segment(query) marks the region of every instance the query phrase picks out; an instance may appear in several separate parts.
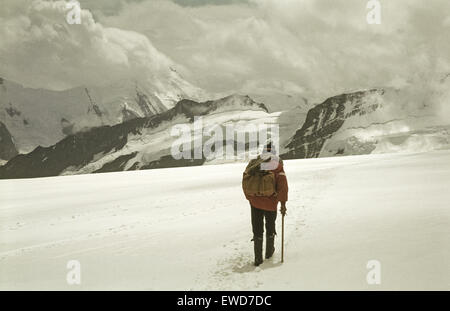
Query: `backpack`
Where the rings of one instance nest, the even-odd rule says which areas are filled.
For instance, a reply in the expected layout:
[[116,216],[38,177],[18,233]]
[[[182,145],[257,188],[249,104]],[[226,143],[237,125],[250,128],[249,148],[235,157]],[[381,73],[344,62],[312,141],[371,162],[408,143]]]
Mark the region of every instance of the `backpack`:
[[242,184],[243,190],[246,196],[259,196],[268,197],[276,195],[275,175],[274,172],[260,169],[260,164],[266,160],[259,158],[251,160],[243,174]]

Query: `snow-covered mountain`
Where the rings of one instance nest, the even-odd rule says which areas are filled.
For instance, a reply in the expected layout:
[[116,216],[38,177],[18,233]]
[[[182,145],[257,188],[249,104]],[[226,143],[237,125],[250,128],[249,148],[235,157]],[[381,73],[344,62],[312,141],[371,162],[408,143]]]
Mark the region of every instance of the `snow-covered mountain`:
[[283,158],[309,158],[331,156],[364,154],[407,151],[425,151],[450,147],[450,122],[445,122],[436,112],[435,107],[426,104],[426,97],[423,104],[417,105],[410,104],[421,100],[420,98],[412,98],[405,91],[390,89],[373,89],[344,94],[329,98],[309,111],[304,122],[286,146],[287,152],[283,154]]
[[[171,149],[176,139],[184,139],[192,149],[202,144],[194,144],[200,140],[203,144],[207,139],[203,133],[218,125],[222,129],[224,145],[227,143],[226,126],[238,122],[243,126],[279,125],[280,152],[285,159],[298,158],[307,158],[393,152],[416,152],[450,148],[450,123],[438,113],[436,106],[428,103],[437,100],[425,92],[422,99],[416,92],[386,88],[357,91],[332,97],[312,107],[305,98],[290,99],[295,105],[284,104],[282,100],[271,106],[284,109],[271,113],[266,104],[260,103],[245,95],[233,95],[220,99],[201,102],[183,99],[170,109],[147,95],[142,89],[135,89],[136,100],[124,105],[125,99],[116,94],[125,94],[127,89],[114,88],[115,93],[111,89],[91,91],[79,88],[70,91],[75,93],[84,91],[87,99],[85,105],[87,117],[79,119],[78,123],[66,118],[60,122],[61,140],[55,144],[41,145],[28,154],[16,156],[0,169],[0,178],[14,178],[145,169],[221,163],[230,162],[230,159],[209,159],[205,157],[174,159]],[[192,133],[186,137],[176,137],[171,132],[175,125],[188,124]],[[17,108],[11,105],[4,109],[11,120],[26,120],[26,116]],[[108,111],[91,98],[103,99],[117,109]],[[195,133],[193,123],[196,116],[202,116],[200,135]],[[243,148],[245,155],[251,148],[249,139]],[[100,120],[100,126],[94,127],[96,123],[87,124],[90,120]],[[263,102],[270,103],[277,99],[262,97]],[[65,111],[56,110],[59,114]],[[248,139],[253,136],[247,133]]]
[[[189,100],[181,100],[172,108],[156,115],[139,118],[135,118],[113,126],[106,125],[75,133],[66,137],[51,147],[38,147],[29,154],[19,155],[0,168],[0,178],[13,178],[47,176],[55,175],[130,170],[180,166],[200,165],[206,162],[217,163],[213,160],[209,161],[204,156],[200,158],[175,160],[172,156],[171,149],[174,141],[180,138],[170,133],[174,125],[181,124],[192,126],[195,116],[202,116],[201,135],[212,126],[219,125],[223,128],[228,125],[239,124],[244,127],[249,124],[254,124],[256,130],[260,124],[276,124],[280,113],[269,113],[264,105],[256,102],[247,96],[234,95],[219,100],[203,102],[197,102]],[[195,133],[188,138],[190,144],[199,139],[206,141],[206,137],[198,137]],[[238,133],[234,131],[233,138]],[[226,138],[224,134],[224,144]]]
[[181,78],[175,70],[171,70],[170,76],[166,83],[157,86],[133,81],[118,81],[110,85],[93,87],[83,86],[62,91],[26,88],[19,84],[0,78],[0,120],[12,135],[17,149],[22,153],[29,152],[38,146],[51,146],[66,136],[91,127],[117,124],[131,119],[152,116],[170,109],[181,99],[202,96],[200,91]]

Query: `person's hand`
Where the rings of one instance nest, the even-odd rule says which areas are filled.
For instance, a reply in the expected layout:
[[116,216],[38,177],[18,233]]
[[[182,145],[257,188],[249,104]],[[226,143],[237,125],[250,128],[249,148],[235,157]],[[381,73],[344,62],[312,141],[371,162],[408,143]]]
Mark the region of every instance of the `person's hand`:
[[281,204],[280,211],[283,216],[285,216],[286,212],[287,211],[285,202],[281,202]]

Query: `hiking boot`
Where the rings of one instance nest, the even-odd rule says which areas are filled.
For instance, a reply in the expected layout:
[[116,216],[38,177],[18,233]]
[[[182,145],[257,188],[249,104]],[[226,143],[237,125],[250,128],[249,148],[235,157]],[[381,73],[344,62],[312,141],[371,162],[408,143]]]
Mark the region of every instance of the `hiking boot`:
[[256,237],[253,239],[254,243],[254,251],[255,259],[254,264],[255,266],[259,266],[263,261],[262,253],[263,243],[263,238]]
[[275,250],[274,243],[274,241],[275,235],[267,235],[266,238],[266,249],[265,258],[267,259],[271,258]]

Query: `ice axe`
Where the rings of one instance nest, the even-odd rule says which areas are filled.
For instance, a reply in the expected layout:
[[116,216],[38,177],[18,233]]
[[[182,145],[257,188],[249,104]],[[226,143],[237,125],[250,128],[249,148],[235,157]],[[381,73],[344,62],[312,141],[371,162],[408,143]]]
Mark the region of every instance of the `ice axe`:
[[284,212],[282,212],[282,231],[281,244],[282,242],[281,249],[281,263],[285,262],[284,261],[284,219],[286,211],[284,209]]
[[284,216],[285,216],[283,213],[282,218],[282,237],[281,241],[282,239],[281,252],[281,263],[285,262],[284,261]]

